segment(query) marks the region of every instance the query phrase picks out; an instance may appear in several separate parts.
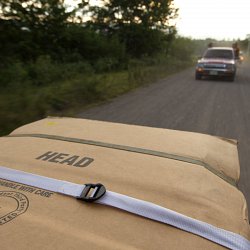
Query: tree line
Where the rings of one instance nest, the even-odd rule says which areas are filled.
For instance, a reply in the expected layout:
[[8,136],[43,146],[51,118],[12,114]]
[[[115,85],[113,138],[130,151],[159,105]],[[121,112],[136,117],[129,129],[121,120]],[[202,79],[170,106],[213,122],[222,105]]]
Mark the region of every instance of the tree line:
[[[186,39],[179,39],[179,46],[172,46],[177,32],[172,22],[177,15],[177,11],[173,6],[173,0],[108,0],[100,0],[98,5],[91,5],[91,1],[85,0],[74,0],[74,6],[67,6],[68,0],[0,0],[0,135],[6,134],[20,125],[51,115],[65,115],[75,109],[106,100],[126,92],[143,84],[148,83],[184,67],[183,58],[179,61],[175,52],[185,53],[185,58],[190,57],[189,48],[181,46]],[[169,57],[174,53],[174,58]]]
[[176,33],[175,25],[171,25],[171,21],[177,16],[177,10],[173,6],[173,0],[158,0],[154,1],[142,0],[120,0],[100,1],[99,5],[94,6],[87,0],[83,0],[73,7],[67,6],[64,0],[0,0],[0,64],[4,65],[15,60],[20,60],[23,62],[31,62],[43,55],[48,55],[54,61],[67,62],[84,60],[94,64],[100,58],[108,58],[115,67],[123,67],[123,62],[134,57],[139,58],[143,56],[151,56],[162,52],[166,53],[171,42],[174,38]]

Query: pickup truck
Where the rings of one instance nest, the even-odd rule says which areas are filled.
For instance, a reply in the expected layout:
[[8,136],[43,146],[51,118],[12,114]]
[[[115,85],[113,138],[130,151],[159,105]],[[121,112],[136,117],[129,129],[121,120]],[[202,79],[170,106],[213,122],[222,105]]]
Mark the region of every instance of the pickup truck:
[[235,55],[233,48],[227,47],[213,47],[207,49],[204,54],[200,60],[198,60],[195,71],[195,79],[198,80],[202,79],[202,77],[212,77],[225,78],[231,81],[234,81],[235,79],[237,69],[237,65]]

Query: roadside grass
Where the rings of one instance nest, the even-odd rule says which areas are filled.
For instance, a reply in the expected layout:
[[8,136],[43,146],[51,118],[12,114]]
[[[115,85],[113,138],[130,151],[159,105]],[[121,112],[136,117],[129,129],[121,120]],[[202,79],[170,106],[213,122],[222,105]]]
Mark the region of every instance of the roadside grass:
[[[182,70],[192,65],[192,62],[185,62],[170,59],[162,61],[132,61],[128,66],[129,69],[117,72],[95,73],[90,71],[81,73],[80,70],[69,76],[65,77],[65,79],[56,77],[54,70],[52,79],[48,84],[32,84],[32,80],[26,78],[26,72],[22,68],[18,70],[21,72],[21,79],[17,78],[9,86],[0,88],[0,135],[6,135],[19,126],[49,116],[66,116],[71,115],[90,106],[99,104],[146,84],[152,83],[169,75]],[[50,77],[46,72],[42,78],[36,77],[42,83],[44,77],[48,82]]]

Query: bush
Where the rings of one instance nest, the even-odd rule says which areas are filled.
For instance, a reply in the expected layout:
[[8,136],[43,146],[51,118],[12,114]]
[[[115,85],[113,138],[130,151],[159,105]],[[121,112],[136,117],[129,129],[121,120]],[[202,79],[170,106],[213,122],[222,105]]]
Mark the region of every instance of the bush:
[[[93,67],[88,62],[84,61],[75,62],[59,63],[52,61],[49,55],[39,56],[35,63],[23,63],[19,61],[16,61],[8,64],[0,70],[0,77],[1,81],[0,83],[0,87],[5,88],[23,88],[33,86],[42,86],[47,85],[74,77],[80,74],[91,75],[94,71]],[[111,68],[116,64],[112,62]],[[111,66],[105,63],[106,67],[110,67]]]
[[171,46],[169,50],[169,56],[178,60],[187,61],[185,62],[192,61],[195,50],[195,45],[194,41],[188,38],[180,37],[178,37],[173,41]]
[[23,84],[23,83],[28,81],[29,79],[29,74],[27,70],[27,69],[23,63],[19,61],[16,61],[11,64],[7,65],[6,67],[2,67],[0,71],[0,88],[7,87],[16,88],[20,88]]
[[118,68],[119,62],[117,59],[113,58],[101,58],[97,60],[93,67],[94,67],[94,68],[97,73],[108,72],[109,72]]
[[56,63],[52,63],[51,59],[49,55],[39,56],[38,58],[34,64],[29,64],[28,66],[30,79],[32,79],[32,84],[38,86],[51,83],[57,80],[61,80],[61,74],[62,72]]

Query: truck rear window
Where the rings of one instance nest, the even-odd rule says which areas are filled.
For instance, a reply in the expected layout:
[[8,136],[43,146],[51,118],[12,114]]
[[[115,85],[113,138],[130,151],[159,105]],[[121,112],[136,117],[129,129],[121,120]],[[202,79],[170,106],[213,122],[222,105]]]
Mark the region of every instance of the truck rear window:
[[223,50],[215,49],[209,49],[211,50],[207,50],[204,56],[204,58],[218,58],[229,59],[233,59],[233,52],[229,50],[225,50],[221,49]]

